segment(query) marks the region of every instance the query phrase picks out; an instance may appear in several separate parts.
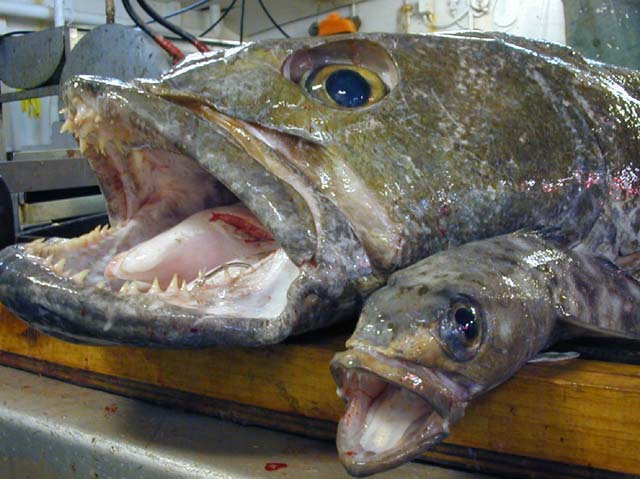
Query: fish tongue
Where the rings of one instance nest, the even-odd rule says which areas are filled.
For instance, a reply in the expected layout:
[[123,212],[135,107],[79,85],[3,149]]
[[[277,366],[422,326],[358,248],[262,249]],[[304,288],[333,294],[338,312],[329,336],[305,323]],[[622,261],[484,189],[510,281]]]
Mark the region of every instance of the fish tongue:
[[381,453],[396,447],[409,429],[420,419],[430,413],[432,409],[428,403],[420,399],[403,387],[390,385],[383,394],[374,400],[366,415],[364,423],[364,432],[360,440],[360,445],[365,452]]
[[223,215],[251,225],[255,229],[261,229],[260,224],[247,209],[240,205],[229,207],[222,207],[198,212],[168,230],[117,255],[106,268],[105,276],[111,279],[116,278],[151,282],[157,277],[162,288],[166,287],[175,274],[189,281],[197,277],[199,271],[207,271],[234,259],[256,257],[263,253],[275,250],[278,246],[275,241],[258,241],[248,240],[234,231],[235,226],[223,221],[211,221],[214,214]]

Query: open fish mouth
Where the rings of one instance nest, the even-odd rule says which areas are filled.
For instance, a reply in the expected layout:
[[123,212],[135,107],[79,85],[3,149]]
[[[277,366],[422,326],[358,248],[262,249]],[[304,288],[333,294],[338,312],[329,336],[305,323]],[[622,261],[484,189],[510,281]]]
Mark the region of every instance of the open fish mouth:
[[335,355],[331,366],[338,388],[338,395],[347,402],[347,409],[339,423],[337,445],[340,459],[349,473],[355,476],[365,476],[393,468],[416,457],[448,436],[450,424],[458,420],[464,412],[468,395],[466,388],[455,383],[441,373],[402,361],[388,358],[373,351],[349,350]]
[[0,300],[33,325],[53,335],[85,342],[180,346],[199,346],[213,344],[267,344],[277,342],[303,326],[294,324],[302,311],[319,305],[319,292],[314,290],[312,278],[317,271],[317,235],[323,231],[321,208],[311,187],[286,162],[278,148],[292,150],[295,138],[229,117],[190,99],[162,98],[132,85],[91,77],[78,77],[65,87],[66,119],[63,129],[73,133],[95,171],[107,202],[110,224],[74,239],[52,238],[6,249],[0,258]]

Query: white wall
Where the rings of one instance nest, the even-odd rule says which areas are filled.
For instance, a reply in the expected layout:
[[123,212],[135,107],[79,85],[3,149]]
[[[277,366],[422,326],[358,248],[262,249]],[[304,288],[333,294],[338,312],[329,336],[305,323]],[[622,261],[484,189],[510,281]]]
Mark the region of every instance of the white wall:
[[[357,4],[356,10],[362,21],[361,32],[392,32],[407,31],[411,33],[425,33],[437,31],[446,31],[463,30],[472,27],[476,29],[504,31],[514,34],[565,43],[564,22],[564,13],[562,0],[486,0],[486,13],[474,15],[471,21],[467,12],[469,3],[482,4],[484,0],[424,0],[420,2],[406,2],[414,10],[409,19],[408,28],[403,28],[401,14],[402,0],[365,0]],[[283,29],[291,36],[306,36],[310,24],[318,19],[315,14],[304,19],[283,25]],[[277,38],[282,35],[274,28],[255,35],[250,39]],[[350,16],[352,7],[345,7],[334,10],[345,16]],[[429,16],[420,13],[420,5],[424,6],[423,11],[431,12]],[[452,13],[450,6],[458,5]],[[325,13],[318,18],[327,17]]]

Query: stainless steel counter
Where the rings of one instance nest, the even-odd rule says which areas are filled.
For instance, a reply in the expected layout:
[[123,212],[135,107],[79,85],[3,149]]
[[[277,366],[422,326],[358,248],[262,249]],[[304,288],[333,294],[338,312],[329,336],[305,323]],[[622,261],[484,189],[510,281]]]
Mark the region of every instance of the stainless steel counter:
[[[249,427],[152,405],[139,401],[76,386],[5,367],[0,367],[0,478],[13,479],[83,478],[100,479],[114,478],[121,479],[270,478],[349,478],[338,461],[333,444],[254,427]],[[480,479],[488,477],[414,463],[375,477],[380,478]]]

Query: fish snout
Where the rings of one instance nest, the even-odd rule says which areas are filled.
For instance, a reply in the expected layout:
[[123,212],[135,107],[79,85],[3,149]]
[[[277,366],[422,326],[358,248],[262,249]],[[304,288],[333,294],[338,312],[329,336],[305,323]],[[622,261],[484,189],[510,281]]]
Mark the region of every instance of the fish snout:
[[358,348],[336,354],[331,363],[331,370],[338,387],[338,393],[347,403],[347,409],[339,423],[337,445],[340,459],[349,473],[356,476],[364,476],[392,468],[414,458],[443,440],[449,433],[449,425],[462,417],[467,404],[468,393],[466,388],[449,379],[444,373],[402,360],[387,357],[371,349]]

